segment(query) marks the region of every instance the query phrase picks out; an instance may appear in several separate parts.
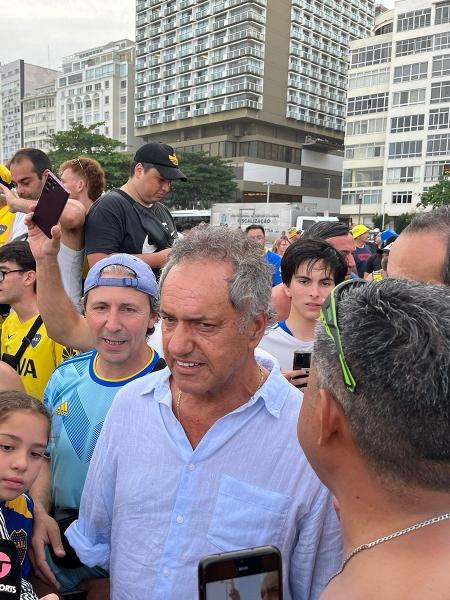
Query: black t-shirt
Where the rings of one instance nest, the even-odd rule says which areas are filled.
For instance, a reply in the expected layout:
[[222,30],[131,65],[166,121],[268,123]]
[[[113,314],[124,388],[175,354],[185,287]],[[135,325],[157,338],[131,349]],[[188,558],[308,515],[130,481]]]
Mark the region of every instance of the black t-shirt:
[[[87,215],[85,231],[85,246],[86,254],[99,253],[111,254],[121,252],[135,254],[152,253],[172,246],[173,242],[177,237],[177,231],[172,217],[167,207],[158,202],[147,208],[137,203],[127,194],[120,190],[112,190],[95,202]],[[146,215],[152,215],[155,219],[150,219],[149,223],[158,229],[161,235],[156,236],[151,227],[144,226]]]
[[368,273],[373,273],[373,271],[377,271],[381,270],[381,261],[382,257],[381,253],[377,252],[368,258],[366,262],[365,268],[365,272]]

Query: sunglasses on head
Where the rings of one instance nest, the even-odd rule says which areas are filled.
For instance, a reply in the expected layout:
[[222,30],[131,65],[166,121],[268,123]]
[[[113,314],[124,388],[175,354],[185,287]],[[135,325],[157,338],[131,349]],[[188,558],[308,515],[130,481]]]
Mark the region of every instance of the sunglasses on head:
[[326,333],[334,343],[338,353],[338,358],[343,377],[344,384],[349,391],[353,393],[357,383],[347,363],[344,353],[341,340],[337,316],[337,306],[343,290],[347,289],[351,286],[357,286],[368,283],[364,279],[356,278],[347,280],[341,283],[334,288],[324,302],[321,308],[320,316],[324,329]]

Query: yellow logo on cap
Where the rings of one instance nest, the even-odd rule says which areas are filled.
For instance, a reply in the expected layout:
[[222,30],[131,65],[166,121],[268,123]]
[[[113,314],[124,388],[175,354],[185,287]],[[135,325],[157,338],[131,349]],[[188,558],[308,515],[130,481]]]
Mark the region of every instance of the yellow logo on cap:
[[168,157],[171,162],[176,166],[178,166],[178,160],[176,155],[175,154],[171,155],[169,153]]

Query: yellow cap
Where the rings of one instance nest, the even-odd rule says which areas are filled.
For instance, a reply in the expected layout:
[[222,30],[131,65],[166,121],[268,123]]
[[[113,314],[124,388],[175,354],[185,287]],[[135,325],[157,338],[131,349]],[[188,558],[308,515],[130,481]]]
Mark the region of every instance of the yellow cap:
[[351,233],[354,239],[369,231],[369,228],[364,225],[360,224],[355,226],[351,229]]
[[11,183],[11,174],[8,168],[2,164],[0,164],[0,183],[1,183],[6,186],[6,187],[11,188],[12,184]]

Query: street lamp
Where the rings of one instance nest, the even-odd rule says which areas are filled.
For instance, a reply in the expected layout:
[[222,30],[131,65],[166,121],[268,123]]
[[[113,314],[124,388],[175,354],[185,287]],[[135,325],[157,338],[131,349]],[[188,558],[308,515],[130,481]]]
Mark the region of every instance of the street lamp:
[[324,177],[323,179],[328,181],[328,185],[327,204],[327,210],[324,211],[324,216],[327,217],[329,216],[330,206],[330,202],[331,182],[331,178],[329,177]]
[[360,192],[360,194],[357,194],[358,204],[358,223],[361,223],[361,208],[363,196]]
[[384,231],[385,225],[385,208],[386,204],[384,201],[382,204],[382,231]]
[[270,187],[275,183],[272,181],[267,181],[262,184],[267,186],[266,201],[268,204],[270,201]]

